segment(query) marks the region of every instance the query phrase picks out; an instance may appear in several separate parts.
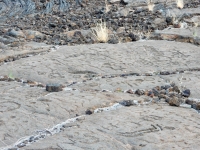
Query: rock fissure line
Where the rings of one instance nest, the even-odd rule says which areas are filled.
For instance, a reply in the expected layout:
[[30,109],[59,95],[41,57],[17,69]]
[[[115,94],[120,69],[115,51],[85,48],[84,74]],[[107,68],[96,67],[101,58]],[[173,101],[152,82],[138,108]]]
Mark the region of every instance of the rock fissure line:
[[[20,148],[24,147],[38,141],[43,139],[49,136],[51,136],[57,133],[60,133],[65,128],[69,128],[73,126],[78,126],[73,124],[73,123],[80,120],[84,120],[84,117],[87,115],[80,115],[80,116],[68,119],[66,121],[56,125],[49,129],[47,129],[37,130],[36,134],[28,136],[25,137],[18,140],[17,142],[10,146],[4,147],[6,148],[1,148],[1,150],[8,150],[9,148],[16,149],[16,150]],[[90,115],[96,113],[100,113],[100,112],[116,110],[125,106],[131,106],[136,105],[140,106],[140,105],[137,100],[124,100],[111,106],[101,108],[97,108],[92,111],[87,109],[86,114]],[[141,133],[139,134],[152,132],[152,130],[158,131],[162,130],[162,127],[151,126],[153,127],[150,131],[149,129],[147,130],[141,131]],[[153,101],[151,100],[148,102],[141,103],[143,104],[141,105],[149,104]],[[125,134],[124,132],[125,136],[129,136],[129,133]],[[50,94],[44,95],[46,96],[53,93],[48,93]],[[175,84],[173,87],[175,88]],[[167,88],[166,86],[165,88]],[[172,106],[174,106],[173,104]]]
[[1,60],[0,61],[0,66],[4,65],[4,63],[13,62],[20,59],[31,57],[41,55],[47,54],[53,51],[54,50],[45,50],[47,51],[39,52],[29,52],[25,54],[20,54],[12,56],[8,56],[5,58]]
[[67,124],[73,123],[79,119],[80,118],[84,117],[84,115],[80,116],[74,118],[71,118],[67,120],[66,121],[56,125],[53,127],[49,129],[37,130],[35,135],[32,135],[24,137],[20,139],[15,143],[13,145],[2,148],[0,148],[0,150],[5,150],[12,149],[17,148],[15,149],[21,148],[27,145],[27,144],[31,144],[39,140],[46,138],[48,136],[50,136],[60,132],[65,128]]
[[76,81],[66,86],[67,87],[69,87],[78,83],[81,83],[96,79],[111,78],[123,77],[124,78],[134,76],[164,76],[178,74],[184,74],[186,72],[199,72],[200,70],[200,68],[191,68],[193,69],[178,70],[177,68],[177,71],[163,71],[159,72],[147,73],[142,74],[136,73],[119,74],[107,75],[98,75],[92,74],[91,77],[80,82],[76,82]]
[[[111,78],[115,78],[120,77],[124,78],[134,76],[164,76],[178,74],[184,74],[186,72],[199,72],[200,70],[200,68],[192,68],[190,69],[181,70],[177,69],[176,71],[164,71],[158,72],[146,73],[142,74],[136,73],[118,74],[105,75],[91,74],[93,73],[86,74],[86,76],[89,75],[89,78],[86,79],[79,82],[75,81],[67,85],[63,85],[61,86],[68,87],[69,87],[73,85],[78,84],[89,81],[96,79]],[[10,81],[8,82],[15,81],[20,82],[30,86],[31,87],[43,87],[43,88],[47,85],[44,83],[42,83],[35,81],[28,80],[16,78],[10,78],[9,76],[5,75],[0,75],[0,81]]]
[[[71,127],[76,126],[78,125],[72,123],[76,123],[74,122],[84,119],[84,117],[87,115],[82,115],[80,116],[68,119],[65,121],[52,127],[53,128],[47,129],[38,130],[37,129],[36,134],[24,137],[20,139],[15,143],[13,145],[7,146],[3,148],[0,148],[0,150],[16,149],[17,150],[20,148],[21,148],[43,139],[49,136],[51,136],[60,132],[66,128],[70,128]],[[95,109],[94,112],[95,113],[99,113],[105,111],[110,111],[118,109],[125,106],[119,103],[115,103],[115,104],[109,107],[99,108]]]

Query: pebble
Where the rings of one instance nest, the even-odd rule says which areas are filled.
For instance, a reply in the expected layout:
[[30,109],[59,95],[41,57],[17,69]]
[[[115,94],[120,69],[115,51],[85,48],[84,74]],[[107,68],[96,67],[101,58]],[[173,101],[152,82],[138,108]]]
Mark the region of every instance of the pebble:
[[180,93],[180,90],[178,86],[174,86],[173,88],[173,92],[174,90],[175,92]]
[[160,75],[170,75],[170,72],[166,71],[162,71],[164,72],[160,72]]
[[16,146],[19,148],[21,148],[27,145],[25,143],[21,143]]
[[88,115],[90,115],[94,113],[94,111],[90,109],[87,109],[85,113]]
[[176,97],[172,97],[169,101],[169,105],[171,106],[175,106],[179,107],[181,103],[180,99]]
[[187,104],[191,105],[195,103],[196,103],[196,101],[187,99],[185,102]]
[[129,89],[130,90],[126,91],[126,93],[133,94],[134,94],[133,90]]
[[182,93],[182,96],[187,97],[191,96],[189,95],[191,94],[189,89],[185,89],[187,90],[182,91],[181,95]]
[[33,142],[34,140],[34,136],[32,136],[29,138],[29,142]]
[[62,85],[60,84],[47,84],[46,87],[46,91],[51,92],[57,92],[62,91]]
[[144,94],[144,91],[139,89],[138,88],[135,92],[135,94],[139,95],[140,96]]
[[[53,10],[52,14],[46,14],[47,17],[45,17],[39,13],[31,17],[27,16],[27,19],[16,18],[8,19],[5,24],[10,24],[15,21],[19,28],[20,29],[9,29],[5,34],[16,40],[18,38],[29,40],[33,39],[35,41],[40,42],[44,42],[44,41],[48,44],[60,44],[70,45],[91,43],[98,42],[91,36],[90,29],[95,26],[96,22],[101,18],[105,19],[111,33],[111,37],[108,42],[114,44],[121,42],[137,41],[140,40],[139,35],[132,32],[133,30],[137,31],[141,26],[144,22],[148,22],[148,25],[145,25],[143,32],[147,32],[149,29],[153,30],[157,28],[162,29],[166,28],[167,24],[164,17],[164,22],[162,24],[154,22],[155,18],[163,19],[163,17],[160,12],[152,13],[145,9],[138,9],[135,11],[129,11],[129,8],[123,9],[127,11],[123,11],[120,9],[125,6],[123,3],[115,3],[110,6],[110,11],[105,14],[105,10],[101,8],[106,6],[104,1],[95,1],[89,5],[86,4],[86,2],[82,2],[77,6],[75,0],[71,2],[70,13],[66,12],[65,11],[65,15],[60,15],[63,14],[56,9],[61,7],[59,7],[59,3],[53,5]],[[46,1],[38,1],[36,10],[34,10],[35,12],[40,11],[46,11],[44,7]],[[13,1],[13,6],[16,10],[19,9],[24,9],[19,7]],[[115,32],[123,26],[125,30],[121,30],[119,35]],[[28,28],[31,23],[32,30],[22,30]],[[121,12],[125,12],[126,15],[117,15],[123,13]],[[87,5],[87,9],[83,9],[81,8]],[[79,32],[79,34],[70,34],[73,33]],[[47,27],[49,32],[46,32],[46,27]],[[96,6],[100,6],[97,9]],[[10,40],[11,43],[14,40]],[[47,26],[44,25],[44,21],[45,23]],[[82,20],[81,22],[78,20]],[[84,32],[81,31],[84,30]]]
[[129,106],[134,105],[134,101],[132,100],[123,100],[123,101],[119,103],[124,106]]
[[152,91],[154,95],[154,96],[158,96],[159,95],[159,91],[155,88],[153,88]]
[[196,110],[200,110],[200,102],[199,102],[197,103],[196,104]]
[[151,91],[149,91],[148,94],[148,96],[153,97],[154,97],[154,93]]

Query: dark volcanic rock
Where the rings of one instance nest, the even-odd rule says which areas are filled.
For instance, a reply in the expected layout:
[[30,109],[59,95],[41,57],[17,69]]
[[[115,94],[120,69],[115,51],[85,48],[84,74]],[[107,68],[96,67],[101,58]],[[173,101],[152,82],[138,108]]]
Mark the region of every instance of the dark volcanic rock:
[[155,88],[153,88],[152,91],[154,95],[154,96],[158,96],[159,95],[159,91]]
[[187,97],[191,96],[190,95],[190,91],[191,90],[187,89],[183,91],[182,90],[182,94],[181,92],[182,96]]
[[200,102],[195,102],[197,103],[193,103],[191,106],[193,109],[200,110]]
[[196,104],[196,110],[200,110],[200,102],[199,102],[197,103]]
[[175,106],[179,107],[181,103],[181,100],[180,99],[176,97],[172,97],[169,101],[169,105],[171,106]]
[[114,38],[112,39],[111,39],[107,42],[111,44],[115,44],[119,43],[118,39]]
[[173,18],[171,17],[167,17],[166,20],[167,24],[169,25],[173,25]]
[[149,91],[148,94],[148,96],[153,97],[154,97],[154,95],[153,91]]
[[[90,2],[88,1],[82,1],[77,4],[75,0],[69,2],[70,6],[67,4],[61,7],[59,2],[54,0],[53,4],[49,4],[52,2],[42,1],[37,1],[37,7],[32,9],[36,9],[30,12],[32,14],[24,17],[14,17],[6,19],[5,23],[10,25],[9,28],[9,35],[17,38],[20,37],[24,37],[23,34],[25,35],[26,39],[49,44],[70,45],[90,43],[94,43],[93,38],[90,36],[82,38],[73,36],[71,37],[66,37],[66,33],[71,31],[80,30],[89,30],[95,27],[96,25],[101,19],[106,22],[107,26],[109,29],[109,34],[117,37],[115,38],[111,37],[108,42],[114,44],[121,42],[139,41],[139,36],[138,31],[144,35],[143,38],[147,38],[146,36],[149,31],[153,32],[155,28],[156,29],[164,29],[166,25],[165,19],[159,11],[155,12],[149,12],[148,10],[141,8],[128,7],[124,6],[123,0],[117,3],[113,3],[112,5],[108,2],[109,7],[110,7],[108,12],[105,11],[105,1],[103,0]],[[4,30],[0,29],[0,33],[5,34]],[[56,8],[64,8],[66,9],[59,10]],[[47,7],[51,5],[51,8]],[[87,9],[84,7],[87,6]],[[13,4],[15,3],[13,0]],[[22,7],[23,9],[26,7]],[[59,34],[59,38],[57,37]]]
[[85,113],[88,115],[90,115],[94,113],[95,112],[91,109],[87,109]]
[[9,30],[7,34],[14,37],[24,37],[25,36],[23,32],[20,30],[17,31],[13,29]]
[[192,105],[196,103],[196,101],[188,99],[184,102],[187,104]]
[[136,41],[140,40],[140,37],[139,36],[132,33],[130,33],[129,36],[132,40],[132,41]]
[[178,93],[180,93],[180,90],[178,86],[174,86],[172,90]]
[[134,105],[134,104],[133,100],[122,100],[124,101],[120,102],[121,105],[128,106]]
[[57,92],[62,91],[62,85],[58,84],[47,84],[46,87],[46,91],[51,92]]
[[170,72],[166,71],[163,71],[159,73],[162,75],[170,75]]
[[135,92],[135,94],[139,95],[143,95],[144,93],[144,91],[139,89],[138,88]]

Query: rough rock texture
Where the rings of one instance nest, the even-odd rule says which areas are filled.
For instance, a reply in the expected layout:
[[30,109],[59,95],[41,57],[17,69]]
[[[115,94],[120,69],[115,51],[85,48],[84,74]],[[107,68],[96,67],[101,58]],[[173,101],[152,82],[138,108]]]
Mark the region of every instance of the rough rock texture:
[[21,58],[24,58],[40,54],[44,53],[43,54],[53,50],[57,48],[56,47],[51,45],[47,45],[43,43],[30,42],[28,43],[21,43],[16,47],[12,48],[6,47],[2,47],[4,48],[0,49],[1,56],[0,54],[0,61],[1,65],[5,62],[11,62],[17,60]]
[[[199,62],[200,54],[199,47],[191,44],[166,41],[142,41],[138,42],[114,45],[106,44],[85,45],[77,46],[62,46],[34,56],[5,63],[0,66],[1,73],[0,88],[1,93],[0,112],[1,124],[0,129],[1,145],[2,149],[14,148],[35,149],[65,149],[69,147],[72,149],[108,149],[109,146],[115,149],[146,149],[150,148],[155,149],[170,149],[174,147],[177,149],[188,149],[192,145],[194,149],[198,149],[198,131],[199,127],[198,120],[199,116],[194,109],[199,109],[199,104],[197,99],[200,97],[199,92]],[[63,84],[62,91],[53,93],[46,92],[45,86],[49,84]],[[175,97],[179,100],[169,107],[171,97]],[[137,89],[143,90],[143,95],[134,94]],[[190,96],[187,101],[187,97],[181,97],[182,91]],[[79,117],[72,122],[66,120],[75,117]],[[100,114],[96,114],[96,112],[106,111]],[[184,104],[185,100],[189,105]],[[63,121],[70,122],[63,124]],[[114,103],[121,103],[117,105]],[[84,116],[86,114],[91,116]]]
[[111,105],[116,102],[121,100],[122,96],[125,99],[134,99],[135,96],[131,96],[127,94],[121,93],[100,93],[92,92],[70,91],[64,91],[50,94],[43,88],[29,87],[22,84],[23,83],[7,82],[1,81],[0,84],[1,97],[0,108],[0,124],[1,122],[0,131],[0,141],[1,139],[0,147],[4,147],[11,144],[15,143],[19,139],[27,136],[34,135],[37,131],[54,126],[54,125],[64,121],[69,118],[74,117],[78,115],[84,115],[87,108],[99,108]]
[[46,139],[33,144],[24,148],[25,150],[42,149],[42,150],[49,149],[81,149],[110,149],[110,148],[118,150],[146,150],[148,149],[161,150],[177,149],[175,150],[191,149],[198,150],[199,146],[199,134],[200,130],[199,128],[200,124],[199,123],[200,115],[191,110],[184,108],[180,108],[172,107],[161,104],[156,104],[149,106],[135,106],[122,108],[115,111],[105,112],[84,117],[84,119],[79,121],[75,124],[69,128],[65,128],[63,132],[52,136]]
[[[171,42],[163,41],[141,41],[141,42],[122,44],[117,45],[107,44],[72,46],[71,47],[65,46],[61,47],[56,51],[51,52],[45,55],[41,55],[34,57],[30,57],[26,62],[22,59],[18,60],[13,63],[9,63],[0,66],[2,73],[7,71],[12,70],[14,77],[22,78],[45,83],[52,82],[64,83],[82,81],[86,79],[90,78],[94,76],[113,75],[125,76],[129,74],[131,75],[144,74],[149,75],[154,74],[158,74],[165,71],[163,75],[172,73],[173,74],[177,72],[194,70],[198,71],[200,62],[200,54],[199,47],[190,44],[184,43]],[[178,73],[176,76],[182,77]]]
[[[153,1],[155,6],[152,11],[148,10],[146,0],[90,0],[26,0],[0,0],[0,150],[16,150],[20,149],[29,150],[97,149],[130,150],[169,150],[173,149],[180,150],[199,150],[200,144],[200,114],[200,49],[199,24],[200,0],[186,0],[183,9],[178,9],[175,1],[157,0]],[[108,44],[93,44],[98,42],[90,31],[101,19],[107,23],[109,38]],[[88,45],[69,46],[78,44],[86,44]]]
[[[151,36],[156,30],[162,30],[170,26],[181,28],[180,23],[188,23],[184,26],[184,30],[188,27],[192,28],[195,22],[199,24],[200,2],[196,0],[185,1],[184,9],[178,9],[175,0],[169,2],[163,0],[153,1],[155,4],[154,10],[149,12],[146,0],[128,1],[116,1],[94,0],[90,1],[86,0],[73,0],[66,2],[62,0],[52,1],[33,1],[29,0],[26,5],[24,2],[16,4],[17,1],[13,2],[10,0],[4,0],[1,4],[0,14],[3,14],[0,18],[0,41],[7,45],[20,42],[33,40],[39,42],[44,42],[48,44],[63,45],[89,44],[99,42],[91,33],[91,29],[95,27],[97,23],[102,19],[105,21],[109,30],[109,43],[121,43],[135,41],[142,39],[151,39],[156,38]],[[10,1],[7,6],[4,2],[6,1]],[[194,43],[199,45],[199,41]],[[161,36],[160,39],[164,39]],[[173,37],[167,37],[173,39]],[[185,42],[189,42],[186,39]],[[181,37],[177,37],[181,39]]]
[[199,45],[200,43],[200,28],[198,27],[195,27],[186,29],[182,28],[168,28],[160,31],[156,31],[155,33],[155,37],[154,38],[162,39],[163,40],[176,41],[180,42],[193,43]]

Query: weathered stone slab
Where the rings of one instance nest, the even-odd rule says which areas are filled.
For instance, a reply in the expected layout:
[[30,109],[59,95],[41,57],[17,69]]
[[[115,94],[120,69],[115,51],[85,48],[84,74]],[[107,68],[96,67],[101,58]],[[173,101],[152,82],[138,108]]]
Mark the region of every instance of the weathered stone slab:
[[175,40],[180,42],[193,43],[199,45],[200,45],[200,28],[198,27],[194,27],[190,29],[188,28],[189,29],[181,28],[169,28],[159,31],[161,30],[157,30],[155,33],[155,35],[159,35],[160,38],[164,40],[171,40],[169,41]]
[[[36,108],[34,105],[36,98],[45,95],[45,93],[43,90],[34,88],[28,89],[24,86],[22,86],[18,83],[8,82],[0,82],[1,95],[0,110],[1,125],[0,126],[0,147],[7,145],[5,144],[10,144],[22,137],[27,135],[28,134],[32,134],[32,132],[38,128],[48,124],[47,120],[51,120],[50,117],[37,113],[34,114],[33,112]],[[28,106],[32,104],[31,108]]]
[[[51,127],[70,118],[83,115],[87,109],[101,108],[123,100],[142,100],[135,94],[130,94],[122,92],[129,89],[151,89],[156,86],[160,86],[174,82],[180,86],[185,86],[190,89],[192,98],[199,98],[199,74],[200,54],[199,47],[191,44],[165,41],[142,41],[138,42],[114,45],[104,44],[92,45],[70,46],[61,46],[58,50],[50,52],[44,55],[33,56],[28,59],[22,59],[0,66],[1,74],[5,76],[9,70],[17,78],[21,78],[44,83],[55,84],[60,83],[66,85],[73,84],[67,87],[63,91],[55,93],[49,93],[43,88],[24,86],[27,84],[0,81],[1,100],[0,105],[0,116],[1,120],[0,133],[0,147],[4,147],[8,145],[12,145],[22,137],[33,135],[36,131]],[[137,107],[132,107],[135,111],[131,111],[129,107],[125,113],[125,108],[116,112],[107,112],[114,116],[122,116],[125,120],[116,125],[116,130],[110,129],[117,134],[112,134],[111,131],[103,131],[110,126],[111,122],[107,123],[107,127],[96,125],[90,120],[86,123],[82,120],[83,125],[79,124],[77,132],[80,133],[80,138],[76,131],[70,130],[70,135],[76,135],[79,137],[73,137],[76,144],[65,143],[63,149],[67,145],[74,149],[78,148],[87,149],[95,149],[95,146],[104,149],[108,149],[108,147],[113,147],[113,149],[131,149],[132,147],[143,148],[150,147],[153,149],[163,149],[166,143],[156,145],[153,143],[158,143],[159,136],[167,135],[172,138],[172,141],[180,141],[185,143],[184,136],[179,137],[180,133],[168,131],[160,134],[155,133],[137,139],[137,132],[142,130],[142,134],[146,134],[146,132],[157,131],[161,121],[155,121],[155,125],[148,122],[144,122],[145,126],[134,127],[139,130],[124,131],[129,128],[122,122],[132,123],[130,118],[125,117],[132,115],[135,121],[134,114],[138,112]],[[190,109],[176,108],[177,112],[170,110],[175,109],[167,106],[158,106],[161,110],[154,112],[157,107],[149,105],[149,108],[140,108],[142,112],[149,113],[150,118],[157,113],[167,120],[165,112],[172,115],[173,119],[162,122],[162,125],[167,126],[167,122],[172,122],[172,127],[178,130],[181,122],[176,123],[172,121],[177,115],[177,113],[184,114]],[[49,148],[56,149],[57,141],[52,142],[50,137],[46,144],[37,146],[41,141],[29,149]],[[199,125],[193,120],[198,119],[193,111],[191,123],[187,120],[182,124],[193,128]],[[191,134],[190,138],[199,137],[189,129],[186,134]],[[173,71],[190,70],[180,74],[169,74]],[[195,150],[197,141],[188,140],[189,146],[193,144]],[[178,149],[187,147],[187,145],[178,145],[171,144]],[[89,123],[90,121],[91,131],[84,129]],[[106,132],[105,136],[98,138],[101,131]],[[156,137],[155,142],[149,141],[146,139],[152,139],[151,136]],[[92,140],[97,138],[100,143],[95,143]],[[63,140],[63,134],[56,139]],[[140,117],[137,122],[143,122]],[[112,138],[105,141],[107,136]],[[104,116],[93,116],[98,117],[107,118]],[[178,135],[176,140],[173,135]],[[106,124],[106,121],[99,119],[100,120]],[[182,115],[180,120],[184,120]],[[105,90],[109,92],[100,92]],[[117,123],[122,120],[116,120]],[[181,134],[184,129],[181,128]],[[150,76],[153,72],[154,76]],[[95,132],[95,136],[91,135]],[[101,122],[96,123],[101,124]],[[166,148],[171,149],[171,147]]]
[[[184,37],[197,38],[200,38],[200,28],[185,29],[181,28],[169,28],[171,29],[166,29],[161,31],[157,31],[156,33],[165,34],[172,34]],[[196,33],[196,37],[194,37],[193,32],[195,31]]]
[[64,129],[64,131],[32,144],[23,149],[29,150],[38,149],[42,150],[65,149],[104,149],[127,150],[127,149],[142,150],[152,149],[157,150],[165,150],[174,149],[178,150],[187,149],[191,149],[198,150],[200,145],[199,141],[200,135],[200,125],[198,120],[200,119],[200,115],[194,111],[190,109],[173,107],[167,106],[163,104],[155,105],[140,106],[126,107],[119,109],[115,111],[105,112],[84,117],[84,119],[80,119],[80,121],[77,121],[75,125]]
[[0,49],[0,62],[2,62],[8,59],[9,61],[9,58],[13,60],[14,57],[14,60],[20,59],[22,57],[29,56],[40,53],[48,51],[50,51],[52,47],[51,45],[47,45],[43,43],[29,42],[27,43],[22,43],[19,47],[15,47],[11,48]]
[[129,95],[124,93],[115,93],[117,94],[107,92],[103,93],[90,92],[68,91],[64,91],[50,94],[43,88],[29,87],[16,82],[8,82],[0,81],[0,93],[1,97],[0,106],[0,148],[17,142],[20,138],[34,134],[37,131],[52,126],[77,115],[83,115],[88,108],[104,107],[110,105],[115,102],[123,100],[121,98],[128,99],[134,99],[134,96]]
[[15,61],[15,62],[0,66],[1,74],[4,75],[8,70],[12,70],[14,76],[18,78],[28,79],[34,81],[42,82],[46,84],[50,82],[54,83],[67,84],[78,81],[82,81],[89,78],[93,77],[93,75],[107,75],[116,74],[139,73],[141,74],[154,72],[155,73],[163,71],[171,71],[198,68],[200,63],[200,54],[199,47],[191,44],[166,41],[141,41],[139,42],[120,44],[116,45],[104,44],[85,45],[77,46],[61,46],[59,50],[44,55],[31,57],[25,61],[23,59]]
[[180,15],[187,14],[195,15],[199,15],[200,11],[200,7],[196,7],[198,8],[188,8],[180,9],[176,8],[172,9],[172,12],[178,16]]

